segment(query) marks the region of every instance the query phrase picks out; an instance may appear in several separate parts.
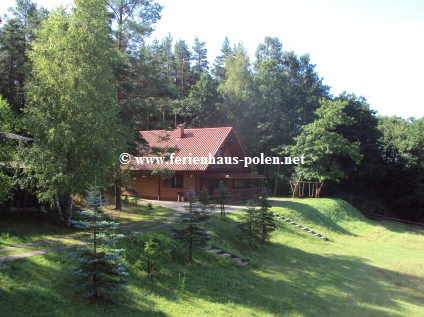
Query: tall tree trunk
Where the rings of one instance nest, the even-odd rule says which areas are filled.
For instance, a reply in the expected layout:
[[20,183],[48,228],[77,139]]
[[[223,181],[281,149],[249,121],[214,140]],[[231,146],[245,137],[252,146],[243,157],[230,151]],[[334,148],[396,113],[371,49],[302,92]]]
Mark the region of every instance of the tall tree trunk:
[[[266,176],[268,175],[266,175],[267,173],[267,164],[265,164],[264,169],[263,175]],[[268,143],[266,146],[265,155],[263,156],[267,157],[268,155]]]
[[117,210],[121,211],[122,209],[121,189],[119,184],[117,183],[115,183],[115,210]]
[[274,189],[273,195],[276,196],[277,196],[277,191],[279,178],[280,168],[281,164],[279,164],[277,170],[277,176],[275,180]]
[[55,196],[55,200],[56,208],[57,211],[61,222],[65,228],[69,228],[72,217],[73,201],[73,194],[71,193],[69,194],[60,195],[56,194]]
[[192,256],[193,248],[193,239],[191,236],[189,239],[189,263],[192,264],[193,262],[193,254]]
[[62,211],[61,205],[60,204],[59,195],[56,193],[54,198],[57,212],[58,212],[59,219],[62,224],[66,223],[65,222],[64,217]]
[[193,230],[192,225],[190,225],[190,229],[189,234],[190,234],[189,239],[189,263],[192,264],[193,262]]
[[70,223],[72,218],[73,204],[73,195],[72,193],[67,195],[66,206],[65,224],[65,227],[68,228],[70,227]]

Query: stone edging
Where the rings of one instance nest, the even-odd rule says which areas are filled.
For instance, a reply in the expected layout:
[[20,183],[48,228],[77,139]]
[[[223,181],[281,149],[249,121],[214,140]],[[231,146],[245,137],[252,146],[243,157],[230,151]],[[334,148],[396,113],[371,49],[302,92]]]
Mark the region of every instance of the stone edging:
[[250,264],[249,260],[243,259],[235,255],[218,248],[214,246],[210,247],[207,247],[205,250],[209,251],[219,256],[225,257],[229,259],[235,263],[240,266],[244,266],[245,267],[249,265]]
[[273,213],[274,216],[280,219],[282,219],[289,224],[290,224],[296,227],[321,239],[326,241],[330,241],[329,239],[321,234],[300,225],[292,221],[285,217],[275,213]]

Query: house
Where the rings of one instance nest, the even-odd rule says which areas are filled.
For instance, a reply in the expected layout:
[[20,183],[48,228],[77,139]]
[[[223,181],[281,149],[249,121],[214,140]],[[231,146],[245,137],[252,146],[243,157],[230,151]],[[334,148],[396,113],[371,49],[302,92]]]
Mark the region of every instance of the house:
[[[232,127],[186,129],[182,124],[175,129],[171,130],[159,130],[141,131],[140,135],[149,145],[149,154],[143,156],[143,146],[139,146],[139,157],[131,156],[131,163],[126,166],[135,171],[140,171],[135,173],[136,182],[133,186],[140,193],[143,198],[166,200],[183,200],[189,191],[197,193],[206,188],[212,196],[216,193],[216,189],[222,186],[228,189],[230,201],[257,199],[264,176],[254,174],[250,166],[241,161],[246,156]],[[171,170],[171,177],[165,178],[159,177],[157,171]],[[157,154],[151,154],[155,149],[169,157],[164,160]]]

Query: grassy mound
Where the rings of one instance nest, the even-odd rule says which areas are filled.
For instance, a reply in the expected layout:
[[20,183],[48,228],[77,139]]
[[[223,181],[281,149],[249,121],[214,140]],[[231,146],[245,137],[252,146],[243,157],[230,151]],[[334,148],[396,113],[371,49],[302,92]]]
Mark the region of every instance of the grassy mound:
[[292,199],[285,201],[272,201],[273,212],[280,214],[296,222],[314,230],[329,235],[354,235],[372,228],[375,224],[364,216],[350,204],[342,200],[336,199],[324,199]]

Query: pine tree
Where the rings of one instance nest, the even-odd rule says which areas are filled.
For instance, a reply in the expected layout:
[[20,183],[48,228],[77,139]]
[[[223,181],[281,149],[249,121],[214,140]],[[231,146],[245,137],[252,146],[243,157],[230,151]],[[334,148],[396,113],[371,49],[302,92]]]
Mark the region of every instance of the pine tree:
[[174,49],[176,74],[175,78],[176,84],[179,95],[179,97],[183,98],[188,96],[190,89],[190,81],[191,71],[190,66],[191,54],[185,41],[180,40],[176,42]]
[[189,204],[186,208],[187,212],[182,214],[181,217],[177,223],[178,228],[174,230],[174,239],[182,241],[187,243],[188,253],[188,260],[191,265],[193,262],[193,254],[194,250],[202,247],[206,246],[209,237],[204,226],[208,216],[206,212],[202,211],[197,203],[197,199],[193,193],[189,191],[188,196],[188,200]]
[[12,110],[15,114],[21,114],[25,106],[25,101],[24,90],[27,78],[30,72],[32,65],[28,61],[28,55],[32,43],[36,37],[37,29],[42,21],[47,17],[48,13],[46,9],[38,7],[34,1],[30,0],[17,0],[15,6],[8,9],[10,16],[6,15],[3,26],[0,22],[0,93],[8,102]]
[[222,55],[216,57],[214,65],[213,73],[217,79],[218,78],[220,80],[224,80],[225,78],[225,59],[234,52],[231,48],[230,43],[230,42],[227,36],[226,36],[223,42],[221,50]]
[[108,215],[102,211],[103,202],[101,191],[97,188],[93,191],[89,192],[87,199],[87,205],[91,209],[75,213],[84,220],[73,220],[71,222],[74,227],[86,230],[90,232],[89,246],[78,249],[76,254],[79,261],[79,268],[74,271],[81,282],[81,286],[87,289],[86,297],[95,301],[101,299],[104,295],[104,291],[118,289],[125,281],[123,277],[127,274],[125,266],[119,254],[122,250],[113,249],[111,246],[124,235],[111,233],[120,225],[115,222],[108,221]]
[[192,59],[194,61],[193,72],[193,83],[196,83],[200,78],[201,74],[209,69],[208,65],[207,54],[207,49],[205,48],[206,44],[205,42],[200,42],[198,38],[199,37],[195,37],[194,46],[192,47],[194,52]]
[[238,225],[240,232],[240,237],[243,242],[247,240],[250,250],[255,246],[254,241],[259,237],[260,233],[260,228],[256,225],[256,221],[259,212],[256,208],[256,204],[250,200],[248,208],[244,214],[240,216],[240,221]]
[[159,258],[161,255],[160,249],[159,240],[152,237],[150,237],[149,240],[144,243],[143,250],[140,260],[137,263],[137,265],[147,272],[147,273],[150,277],[154,271],[156,270],[158,266]]
[[270,210],[270,206],[271,207],[265,194],[262,194],[258,201],[258,205],[260,209],[257,213],[255,219],[255,225],[260,233],[261,241],[265,242],[269,241],[270,237],[270,233],[276,229],[276,225],[273,214]]

